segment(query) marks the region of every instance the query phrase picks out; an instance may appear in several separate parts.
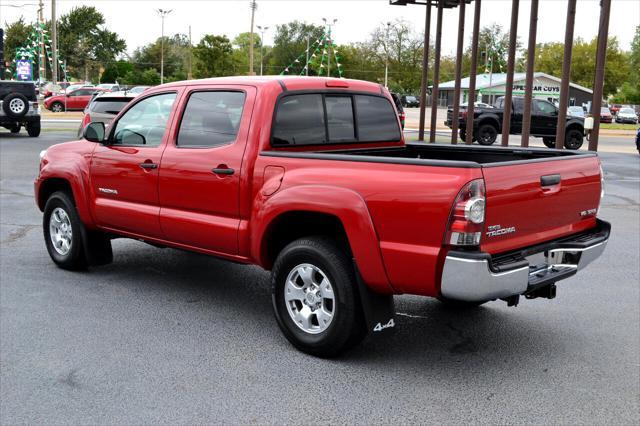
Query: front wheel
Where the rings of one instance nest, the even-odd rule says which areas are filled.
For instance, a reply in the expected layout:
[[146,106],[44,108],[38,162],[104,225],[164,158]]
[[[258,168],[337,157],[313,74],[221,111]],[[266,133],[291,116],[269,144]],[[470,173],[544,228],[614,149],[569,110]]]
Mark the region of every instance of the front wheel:
[[43,220],[43,230],[46,247],[51,258],[58,266],[64,269],[75,270],[81,269],[86,266],[86,262],[83,250],[81,230],[82,224],[76,211],[75,205],[67,193],[63,192],[55,192],[49,198],[45,206]]
[[272,294],[275,316],[281,330],[287,339],[298,349],[309,354],[322,357],[336,356],[359,343],[365,336],[365,325],[355,285],[355,274],[350,259],[342,248],[331,239],[323,237],[311,237],[297,240],[286,246],[278,256],[272,271]]
[[565,141],[564,145],[566,149],[574,150],[578,150],[583,144],[583,133],[579,130],[575,129],[571,129],[566,132]]
[[496,142],[498,133],[497,129],[494,125],[490,124],[483,124],[478,128],[477,135],[477,139],[478,143],[485,146],[494,144]]

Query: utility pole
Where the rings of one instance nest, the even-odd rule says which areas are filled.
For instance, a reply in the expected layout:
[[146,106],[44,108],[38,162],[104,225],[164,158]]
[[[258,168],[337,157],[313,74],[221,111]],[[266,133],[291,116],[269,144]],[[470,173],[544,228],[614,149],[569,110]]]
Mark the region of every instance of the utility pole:
[[254,70],[254,22],[255,12],[258,6],[256,0],[250,0],[251,18],[251,22],[249,46],[249,75],[255,75]]
[[45,43],[44,34],[42,26],[44,23],[44,5],[43,0],[39,0],[38,18],[39,28],[39,78],[40,84],[46,80],[46,66]]
[[310,41],[310,37],[311,36],[307,35],[306,40],[307,45],[306,52],[306,59],[305,72],[306,76],[309,76],[309,57]]
[[56,5],[56,0],[51,0],[51,34],[52,66],[52,81],[55,85],[58,81],[58,62],[57,39],[57,28]]
[[263,53],[264,33],[270,28],[267,26],[263,27],[261,26],[257,26],[257,27],[261,34],[260,45],[260,74],[262,77],[263,73]]
[[189,46],[188,67],[188,72],[187,79],[190,80],[192,79],[192,42],[191,29],[191,25],[189,25],[189,34],[188,32],[189,38]]
[[327,64],[327,76],[330,77],[330,58],[331,54],[332,36],[332,29],[333,25],[335,25],[338,20],[337,19],[333,19],[331,24],[326,18],[322,18],[324,22],[326,27],[328,27],[328,35]]
[[171,10],[156,9],[157,12],[161,18],[161,73],[160,71],[161,77],[161,82],[159,83],[163,84],[164,80],[164,20],[167,15],[173,11]]
[[389,34],[390,30],[391,22],[387,22],[385,42],[385,49],[386,53],[385,62],[385,69],[384,86],[388,88],[388,76],[389,54]]

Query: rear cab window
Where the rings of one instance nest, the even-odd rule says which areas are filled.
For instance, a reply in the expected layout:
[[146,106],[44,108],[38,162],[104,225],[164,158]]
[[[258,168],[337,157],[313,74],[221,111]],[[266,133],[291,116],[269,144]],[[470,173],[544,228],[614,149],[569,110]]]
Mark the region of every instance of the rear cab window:
[[116,115],[133,99],[131,98],[95,98],[91,104],[90,109],[91,112],[99,113],[103,113],[107,114]]
[[275,147],[298,145],[315,145],[374,142],[393,142],[402,140],[396,112],[388,98],[379,95],[342,92],[329,92],[327,93],[317,93],[289,94],[281,97],[277,105],[273,126],[271,144]]

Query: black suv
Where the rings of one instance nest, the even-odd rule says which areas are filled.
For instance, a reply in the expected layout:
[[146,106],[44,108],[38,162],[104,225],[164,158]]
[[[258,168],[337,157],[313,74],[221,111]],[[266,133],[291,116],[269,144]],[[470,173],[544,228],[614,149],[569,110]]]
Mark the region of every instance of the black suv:
[[29,136],[34,137],[39,136],[41,129],[41,120],[35,85],[33,82],[4,81],[0,81],[0,126],[7,128],[13,133],[19,133],[22,127],[25,127]]

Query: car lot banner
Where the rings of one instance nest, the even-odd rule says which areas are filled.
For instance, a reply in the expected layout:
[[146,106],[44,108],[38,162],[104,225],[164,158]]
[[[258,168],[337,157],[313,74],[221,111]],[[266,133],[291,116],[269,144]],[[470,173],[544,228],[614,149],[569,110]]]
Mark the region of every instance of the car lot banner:
[[31,60],[16,60],[16,76],[17,80],[22,81],[29,81],[33,79],[32,75],[33,69]]

